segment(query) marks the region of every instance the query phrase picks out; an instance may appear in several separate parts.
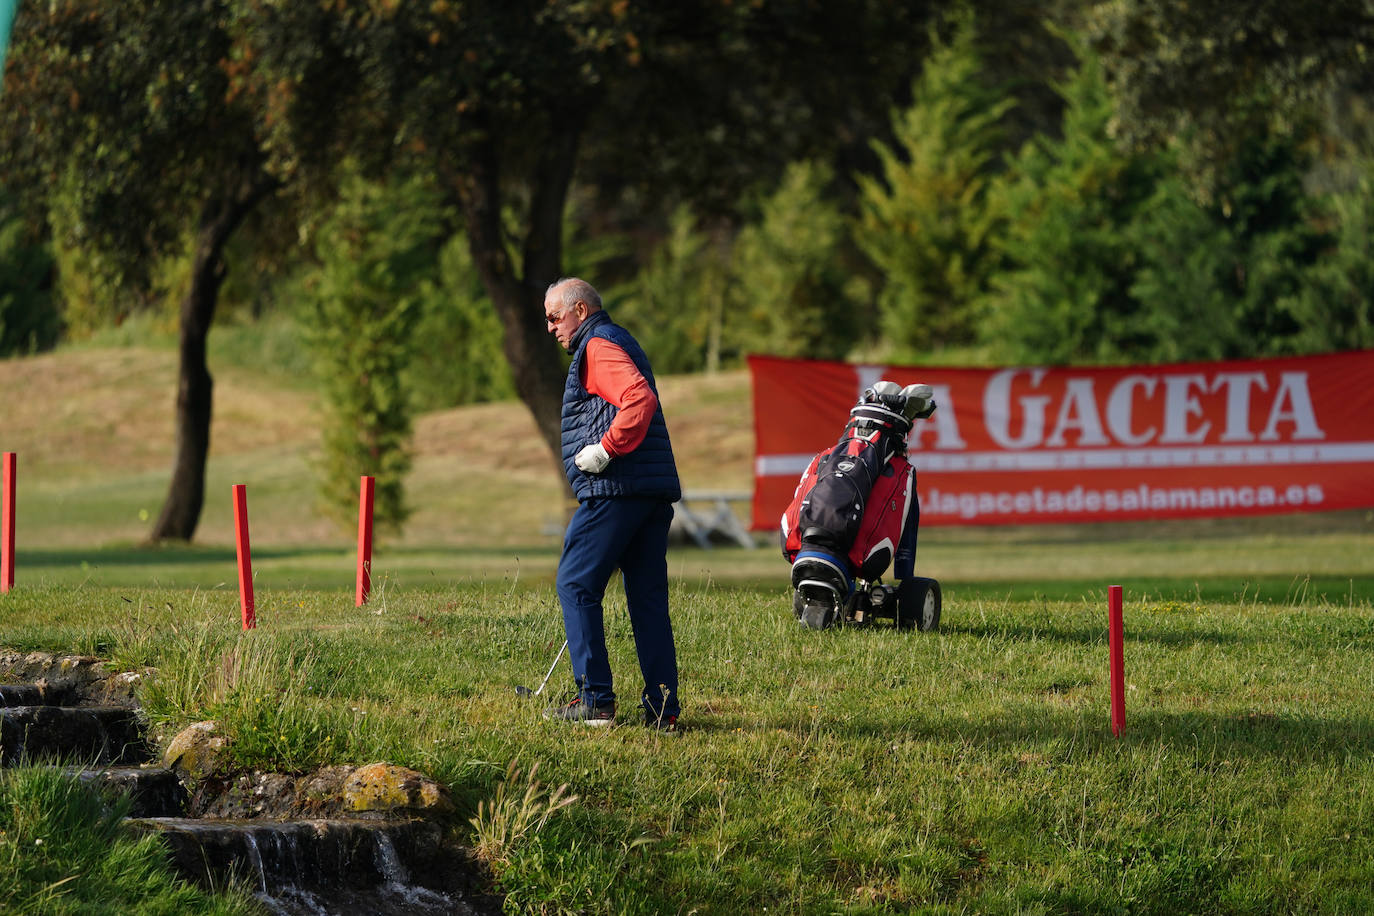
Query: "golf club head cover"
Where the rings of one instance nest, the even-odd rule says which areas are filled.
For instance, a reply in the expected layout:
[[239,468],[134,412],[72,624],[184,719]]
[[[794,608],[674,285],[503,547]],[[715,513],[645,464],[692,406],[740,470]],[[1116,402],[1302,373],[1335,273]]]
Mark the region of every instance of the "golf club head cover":
[[863,401],[870,403],[876,401],[885,396],[899,395],[901,389],[897,384],[889,380],[880,380],[865,391]]
[[928,418],[934,411],[936,407],[933,397],[933,388],[927,384],[917,383],[902,388],[900,394],[905,399],[904,412],[907,418],[912,420]]

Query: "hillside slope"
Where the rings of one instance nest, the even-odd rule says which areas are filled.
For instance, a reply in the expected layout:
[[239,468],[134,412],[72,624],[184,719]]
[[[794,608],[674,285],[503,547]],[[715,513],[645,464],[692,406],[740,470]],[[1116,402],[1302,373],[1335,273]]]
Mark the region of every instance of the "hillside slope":
[[[175,353],[156,348],[78,349],[0,361],[0,391],[3,395],[0,449],[19,454],[21,493],[19,518],[27,545],[64,545],[139,541],[160,505],[170,476],[174,439]],[[528,411],[516,401],[433,412],[417,417],[408,496],[415,512],[398,544],[500,545],[546,541],[563,516],[561,469],[540,439]],[[247,483],[254,526],[273,545],[334,541],[347,532],[315,510],[312,460],[318,451],[320,414],[317,400],[303,390],[272,385],[259,373],[237,367],[213,365],[215,396],[206,508],[197,540],[204,543],[228,542],[229,484]],[[661,394],[686,488],[743,489],[751,487],[752,421],[747,373],[742,371],[662,380]]]

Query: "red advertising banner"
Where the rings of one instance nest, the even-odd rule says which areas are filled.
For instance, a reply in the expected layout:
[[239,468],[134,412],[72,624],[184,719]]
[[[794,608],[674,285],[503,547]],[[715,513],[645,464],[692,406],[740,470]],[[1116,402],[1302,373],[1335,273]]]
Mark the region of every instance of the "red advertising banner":
[[802,473],[815,453],[835,443],[862,391],[880,379],[933,385],[938,409],[929,420],[917,421],[907,442],[917,472],[922,524],[1025,524],[1252,515],[1374,506],[1374,350],[1307,357],[1130,367],[966,369],[866,365],[750,356],[755,430],[754,530],[775,529]]

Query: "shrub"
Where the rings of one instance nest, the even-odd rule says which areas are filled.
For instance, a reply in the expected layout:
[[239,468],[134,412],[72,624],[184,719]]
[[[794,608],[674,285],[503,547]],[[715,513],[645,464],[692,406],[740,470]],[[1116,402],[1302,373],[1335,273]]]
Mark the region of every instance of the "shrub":
[[56,343],[61,328],[52,295],[53,261],[49,247],[31,238],[24,222],[9,211],[4,198],[0,196],[0,357],[49,349]]
[[358,479],[363,475],[375,476],[375,518],[378,524],[398,531],[409,513],[404,501],[404,476],[412,464],[409,448],[413,410],[404,371],[412,355],[420,302],[432,287],[441,215],[433,193],[419,181],[400,181],[388,188],[356,177],[344,183],[339,202],[321,226],[315,245],[319,265],[308,279],[306,337],[313,352],[324,401],[320,492],[324,509],[344,523],[356,517]]

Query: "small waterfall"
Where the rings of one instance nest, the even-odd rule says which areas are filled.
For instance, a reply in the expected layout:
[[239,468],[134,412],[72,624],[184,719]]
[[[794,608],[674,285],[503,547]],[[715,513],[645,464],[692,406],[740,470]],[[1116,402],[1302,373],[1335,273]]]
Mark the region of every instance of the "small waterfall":
[[88,733],[98,739],[98,747],[96,751],[96,760],[110,760],[119,759],[112,752],[112,743],[110,731],[100,717],[93,713],[86,713],[86,719],[89,724]]
[[420,886],[404,863],[398,845],[407,852],[439,843],[438,828],[413,822],[399,824],[354,820],[324,820],[273,822],[158,817],[130,821],[164,836],[180,869],[203,884],[222,884],[233,873],[251,882],[257,899],[278,916],[373,916],[380,913],[413,914],[459,914],[473,912],[463,900]]
[[406,884],[409,880],[409,875],[396,852],[394,843],[389,835],[384,831],[378,831],[375,837],[375,850],[378,870],[387,884]]
[[460,912],[458,903],[446,895],[411,883],[409,874],[398,855],[391,837],[385,830],[379,830],[375,835],[375,852],[377,868],[385,880],[381,890],[388,896],[398,897],[410,908],[421,911],[431,909],[436,913]]
[[262,896],[268,896],[267,885],[267,878],[262,856],[255,837],[252,831],[244,831],[244,839],[249,863],[257,879],[258,891]]
[[[270,860],[273,864],[273,893],[268,890],[267,876],[264,871],[261,889],[254,896],[277,916],[334,916],[332,912],[319,895],[306,887],[311,878],[311,873],[305,866],[302,853],[302,833],[288,829],[286,824],[280,829],[264,826],[248,828],[251,842],[256,842],[253,835],[258,834],[270,847]],[[342,861],[339,875],[345,873]],[[317,880],[325,875],[316,875]]]

